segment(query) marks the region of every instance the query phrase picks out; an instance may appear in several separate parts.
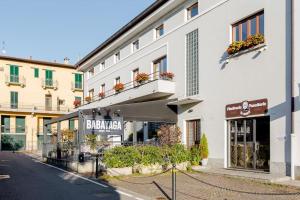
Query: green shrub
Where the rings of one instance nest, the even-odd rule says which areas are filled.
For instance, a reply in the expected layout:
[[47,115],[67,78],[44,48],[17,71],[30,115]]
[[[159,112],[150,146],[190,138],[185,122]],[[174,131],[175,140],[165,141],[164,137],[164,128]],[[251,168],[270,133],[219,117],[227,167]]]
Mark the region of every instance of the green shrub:
[[167,152],[169,157],[170,163],[174,163],[176,164],[184,162],[189,161],[190,156],[189,152],[185,147],[184,145],[180,144],[176,144],[172,146],[167,148]]
[[199,164],[201,160],[201,153],[199,145],[194,145],[190,150],[190,159],[191,165],[196,166],[194,165],[199,165]]
[[132,167],[139,159],[140,161],[140,154],[136,147],[131,147],[133,146],[128,147],[122,146],[118,146],[111,149],[109,150],[104,153],[104,158],[103,162],[105,163],[107,167],[111,168],[115,168]]
[[201,136],[200,146],[201,158],[204,159],[208,158],[209,152],[208,147],[208,143],[207,138],[205,134],[203,134],[202,138]]
[[138,150],[140,154],[140,159],[138,162],[138,163],[143,165],[148,166],[152,164],[157,164],[155,163],[162,164],[163,162],[163,154],[160,147],[147,145],[148,146],[142,146],[138,147]]

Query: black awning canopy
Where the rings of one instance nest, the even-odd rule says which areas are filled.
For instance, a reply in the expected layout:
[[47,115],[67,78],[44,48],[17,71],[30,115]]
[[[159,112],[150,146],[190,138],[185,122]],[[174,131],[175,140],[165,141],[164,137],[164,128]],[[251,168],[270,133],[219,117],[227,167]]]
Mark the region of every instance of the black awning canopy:
[[112,116],[119,116],[123,117],[124,121],[139,121],[160,122],[173,123],[177,123],[177,106],[171,105],[167,105],[167,104],[176,100],[177,99],[166,99],[162,100],[159,100],[143,102],[126,104],[122,104],[109,106],[102,108],[98,108],[82,110],[79,109],[78,111],[53,119],[48,123],[43,125],[47,125],[79,117],[79,111],[84,115],[91,115],[95,112],[104,116],[108,114],[108,113]]

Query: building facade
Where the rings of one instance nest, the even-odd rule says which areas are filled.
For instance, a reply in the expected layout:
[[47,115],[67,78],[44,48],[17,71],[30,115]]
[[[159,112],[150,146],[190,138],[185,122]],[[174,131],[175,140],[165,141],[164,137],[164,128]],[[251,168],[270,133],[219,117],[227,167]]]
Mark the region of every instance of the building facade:
[[[182,142],[189,147],[198,143],[203,133],[207,135],[209,146],[209,164],[214,167],[246,169],[262,171],[268,171],[273,174],[290,175],[300,176],[300,168],[299,147],[299,98],[299,79],[296,56],[292,56],[294,51],[297,52],[297,39],[293,39],[293,33],[300,30],[292,16],[299,15],[299,5],[290,1],[280,0],[275,2],[267,0],[254,0],[248,1],[228,0],[159,0],[152,5],[76,64],[78,70],[84,72],[84,95],[92,98],[81,108],[95,108],[127,103],[154,101],[160,99],[170,99],[169,105],[177,106],[178,125],[182,131]],[[142,73],[148,74],[146,81],[140,78]]]
[[[17,149],[34,151],[42,149],[43,133],[43,123],[69,112],[75,108],[73,104],[75,99],[82,101],[83,91],[82,73],[76,71],[73,65],[66,63],[62,64],[54,62],[48,62],[4,56],[0,56],[0,108],[1,128],[0,132],[1,140],[1,150],[8,150]],[[64,124],[64,128],[69,128],[73,129],[75,125],[75,121],[71,121],[67,124]],[[56,128],[52,126],[52,129],[49,128],[49,135],[51,135],[51,130]]]

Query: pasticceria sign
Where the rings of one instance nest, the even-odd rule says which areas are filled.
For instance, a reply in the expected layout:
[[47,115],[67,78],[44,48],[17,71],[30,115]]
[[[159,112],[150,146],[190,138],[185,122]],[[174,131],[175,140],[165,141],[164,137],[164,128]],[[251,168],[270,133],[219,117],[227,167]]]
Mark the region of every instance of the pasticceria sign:
[[91,116],[86,116],[84,122],[84,129],[85,127],[84,133],[87,134],[107,134],[118,135],[122,135],[124,130],[123,125],[123,118],[121,117],[106,117],[98,116],[94,118]]
[[264,114],[268,112],[268,100],[266,99],[258,99],[260,100],[244,101],[239,103],[231,104],[226,106],[226,116],[227,118],[240,117],[245,117],[253,115],[257,115]]

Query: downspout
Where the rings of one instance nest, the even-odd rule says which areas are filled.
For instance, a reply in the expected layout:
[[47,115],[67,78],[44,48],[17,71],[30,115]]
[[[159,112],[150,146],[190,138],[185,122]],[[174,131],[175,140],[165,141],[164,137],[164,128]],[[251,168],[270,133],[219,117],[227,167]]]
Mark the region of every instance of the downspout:
[[294,92],[294,83],[295,79],[294,74],[294,18],[294,0],[291,0],[291,42],[291,136],[290,140],[291,148],[290,146],[291,151],[291,155],[290,153],[291,159],[291,179],[294,180],[295,180],[295,176],[294,157],[294,142],[295,144],[294,122],[295,103]]

